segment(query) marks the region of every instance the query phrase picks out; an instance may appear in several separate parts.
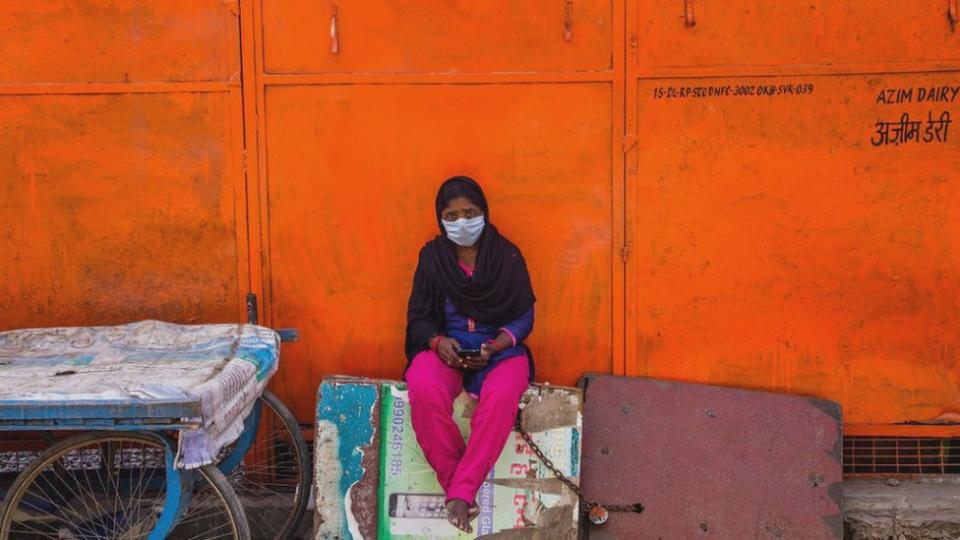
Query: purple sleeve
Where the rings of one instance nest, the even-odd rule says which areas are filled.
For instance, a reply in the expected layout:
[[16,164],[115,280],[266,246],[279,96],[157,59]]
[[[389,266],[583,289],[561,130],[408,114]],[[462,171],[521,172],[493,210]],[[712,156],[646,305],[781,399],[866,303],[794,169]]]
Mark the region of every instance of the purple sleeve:
[[523,315],[499,329],[509,334],[512,338],[515,346],[526,339],[533,330],[534,322],[534,309],[532,305]]

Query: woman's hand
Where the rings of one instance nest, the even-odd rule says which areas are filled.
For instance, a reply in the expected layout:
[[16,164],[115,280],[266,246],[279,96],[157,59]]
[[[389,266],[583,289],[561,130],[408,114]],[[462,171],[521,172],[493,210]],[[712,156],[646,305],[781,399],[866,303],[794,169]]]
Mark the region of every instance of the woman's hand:
[[489,360],[493,353],[487,349],[484,343],[480,348],[480,356],[460,358],[462,368],[475,370],[484,368],[488,364]]
[[480,347],[481,355],[480,359],[483,363],[485,366],[489,361],[498,351],[495,347],[488,342],[484,342]]
[[456,352],[461,349],[461,347],[458,341],[452,338],[446,337],[441,337],[438,342],[436,348],[436,352],[443,362],[450,367],[458,369],[464,367]]

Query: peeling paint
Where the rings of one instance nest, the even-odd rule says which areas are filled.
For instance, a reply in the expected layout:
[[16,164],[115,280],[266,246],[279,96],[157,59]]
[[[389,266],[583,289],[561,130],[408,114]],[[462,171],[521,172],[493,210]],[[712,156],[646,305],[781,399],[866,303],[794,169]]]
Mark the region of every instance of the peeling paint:
[[340,495],[339,488],[342,474],[337,452],[340,445],[337,427],[331,422],[317,419],[314,458],[314,479],[313,486],[316,504],[315,535],[316,540],[331,538],[342,529],[343,516],[339,506]]
[[[318,393],[316,460],[315,466],[318,521],[316,539],[336,538],[345,540],[350,539],[372,538],[369,524],[358,518],[358,506],[357,487],[366,477],[371,459],[367,454],[376,444],[376,423],[379,401],[379,389],[376,384],[364,383],[349,379],[333,379],[323,382]],[[365,495],[360,500],[370,498]]]

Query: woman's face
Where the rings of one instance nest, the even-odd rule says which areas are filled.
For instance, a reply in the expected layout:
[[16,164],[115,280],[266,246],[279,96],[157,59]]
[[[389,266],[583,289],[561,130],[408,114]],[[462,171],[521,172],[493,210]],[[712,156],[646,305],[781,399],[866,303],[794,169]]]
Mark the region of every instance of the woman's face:
[[459,197],[451,200],[441,213],[441,220],[448,222],[452,222],[462,218],[471,219],[483,215],[483,211],[466,197]]

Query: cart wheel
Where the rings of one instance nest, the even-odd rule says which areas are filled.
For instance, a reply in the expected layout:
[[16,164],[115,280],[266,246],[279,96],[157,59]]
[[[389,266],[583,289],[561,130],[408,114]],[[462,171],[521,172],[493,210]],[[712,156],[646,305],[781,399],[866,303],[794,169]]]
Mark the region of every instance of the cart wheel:
[[186,512],[177,522],[176,526],[167,538],[172,540],[207,539],[224,539],[251,540],[250,531],[247,518],[241,502],[230,482],[215,465],[210,465],[188,472],[196,474]]
[[[232,538],[246,540],[250,537],[245,517],[234,492],[215,469],[193,472],[182,472],[175,469],[172,443],[163,436],[151,433],[95,432],[82,434],[57,443],[45,451],[16,478],[0,510],[0,539],[43,538],[70,540],[163,538],[179,520],[188,525],[197,515],[209,516],[205,531],[196,538]],[[184,503],[192,500],[190,507],[183,511]],[[179,524],[172,534],[182,530]]]
[[257,402],[254,410],[245,422],[245,431],[235,443],[221,451],[220,470],[225,473],[246,507],[247,513],[255,517],[250,524],[252,538],[256,540],[287,540],[293,537],[305,513],[309,495],[310,479],[310,459],[300,427],[282,401],[269,391],[265,391]]

